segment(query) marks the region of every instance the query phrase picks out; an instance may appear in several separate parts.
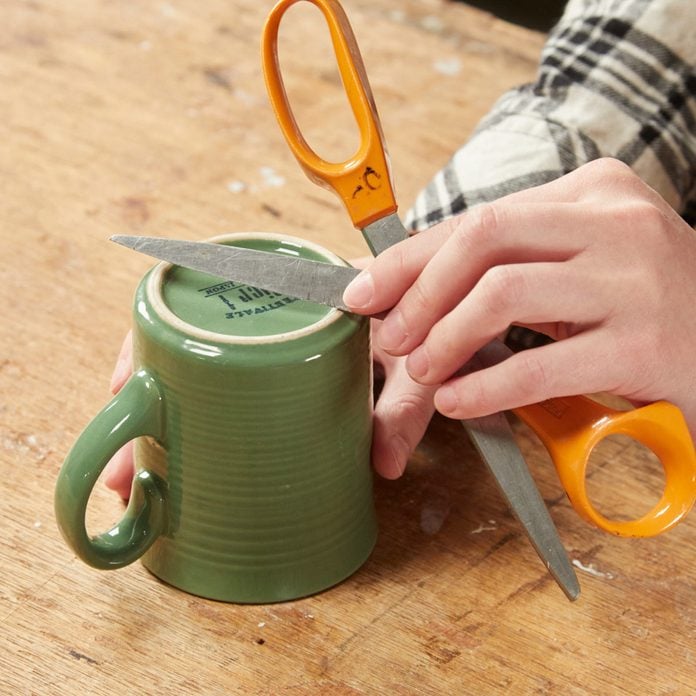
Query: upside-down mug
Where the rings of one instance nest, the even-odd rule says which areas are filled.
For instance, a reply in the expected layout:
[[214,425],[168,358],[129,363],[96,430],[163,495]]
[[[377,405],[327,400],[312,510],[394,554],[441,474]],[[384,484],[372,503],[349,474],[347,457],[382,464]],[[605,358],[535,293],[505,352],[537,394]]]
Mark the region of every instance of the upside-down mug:
[[[85,563],[100,569],[117,569],[139,559],[156,577],[193,594],[224,601],[251,603],[283,601],[316,593],[344,580],[364,563],[376,542],[377,527],[373,504],[370,456],[372,410],[372,378],[368,320],[327,307],[227,281],[163,262],[148,272],[136,290],[133,317],[133,374],[124,387],[83,430],[66,458],[56,483],[55,500],[56,519],[69,546]],[[134,439],[135,474],[130,500],[121,520],[110,530],[90,538],[85,527],[85,514],[91,492],[103,468],[118,449]],[[303,240],[269,233],[245,233],[218,238],[214,241],[338,264],[345,262],[323,248]]]

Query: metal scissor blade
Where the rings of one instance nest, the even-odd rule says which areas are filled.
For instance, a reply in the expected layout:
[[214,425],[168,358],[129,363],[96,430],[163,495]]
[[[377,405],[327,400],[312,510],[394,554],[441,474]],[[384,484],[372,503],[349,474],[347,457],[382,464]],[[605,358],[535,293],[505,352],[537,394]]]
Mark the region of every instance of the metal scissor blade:
[[383,251],[401,241],[407,239],[409,235],[400,219],[396,213],[392,213],[373,222],[365,226],[362,230],[363,235],[373,255],[376,256]]
[[[551,574],[570,600],[576,600],[580,593],[579,582],[544,502],[529,471],[504,413],[496,413],[485,417],[463,420],[462,423],[494,478],[516,517],[522,525],[530,541]],[[462,373],[493,366],[514,353],[500,340],[493,340],[481,349],[476,354],[462,369]]]
[[570,600],[576,600],[580,593],[579,582],[548,511],[513,437],[513,433],[503,413],[497,413],[492,415],[462,422],[476,448],[492,474],[513,512],[523,527],[533,546],[551,574]]
[[141,253],[178,265],[229,280],[348,311],[342,299],[343,292],[350,281],[358,275],[359,270],[352,267],[314,261],[284,254],[267,252],[221,244],[136,236],[114,235],[111,240]]

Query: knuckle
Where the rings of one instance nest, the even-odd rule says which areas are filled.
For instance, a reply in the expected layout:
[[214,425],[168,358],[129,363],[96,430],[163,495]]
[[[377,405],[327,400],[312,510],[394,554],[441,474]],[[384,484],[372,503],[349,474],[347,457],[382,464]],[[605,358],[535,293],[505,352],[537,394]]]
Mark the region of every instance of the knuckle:
[[[424,284],[420,276],[408,291],[409,311],[409,315],[415,314],[416,316],[420,315],[432,305],[433,299]],[[408,317],[404,318],[408,321]]]
[[463,256],[467,257],[472,249],[480,250],[486,248],[496,241],[500,227],[500,214],[495,205],[489,203],[479,205],[473,208],[467,213],[462,222],[455,230],[454,237]]
[[633,203],[634,213],[636,216],[636,220],[642,222],[641,226],[646,233],[657,235],[661,240],[668,226],[668,222],[665,213],[653,203],[645,200],[641,200]]
[[405,434],[406,439],[410,442],[419,440],[430,418],[432,407],[432,397],[429,401],[423,394],[407,393],[399,396],[399,398],[381,406],[381,415],[382,419],[392,424],[393,428]]
[[398,277],[403,277],[407,270],[409,263],[409,257],[407,251],[402,244],[397,244],[387,249],[378,256],[375,262],[382,261],[386,268],[387,263],[391,268],[393,268]]
[[588,172],[599,181],[609,180],[616,181],[627,181],[636,178],[635,174],[628,164],[618,159],[610,157],[603,157],[592,161],[585,165]]
[[519,387],[522,393],[532,395],[551,395],[552,380],[550,375],[544,362],[541,358],[538,350],[531,349],[522,352],[518,354],[520,362],[520,368],[518,372]]
[[459,333],[451,327],[449,322],[443,320],[433,327],[423,343],[430,360],[430,368],[427,374],[416,381],[423,385],[433,385],[450,376],[459,367],[458,360],[461,350]]
[[645,225],[662,228],[665,222],[665,217],[662,211],[657,208],[652,202],[643,199],[639,199],[628,202],[625,207],[626,214],[634,224],[639,223],[643,226]]
[[614,210],[613,221],[618,235],[630,242],[643,249],[648,245],[658,251],[663,242],[669,228],[668,221],[663,211],[650,201],[640,198],[620,204]]
[[490,391],[486,387],[484,377],[476,372],[464,380],[462,385],[457,389],[460,393],[460,402],[465,404],[470,408],[472,413],[480,414],[484,414],[492,412]]
[[525,293],[525,284],[522,275],[511,266],[496,266],[485,273],[481,281],[481,288],[483,308],[487,315],[497,317],[510,315],[516,306],[523,300]]

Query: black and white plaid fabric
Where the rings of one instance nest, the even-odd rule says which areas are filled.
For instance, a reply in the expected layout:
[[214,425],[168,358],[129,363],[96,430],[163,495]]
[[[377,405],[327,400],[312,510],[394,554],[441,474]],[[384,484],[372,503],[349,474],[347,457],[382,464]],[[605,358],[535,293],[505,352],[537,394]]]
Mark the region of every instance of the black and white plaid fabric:
[[562,19],[552,31],[543,51],[537,81],[504,94],[481,122],[470,139],[418,197],[406,220],[411,229],[421,230],[477,204],[490,201],[513,192],[548,182],[597,157],[613,156],[627,163],[692,225],[696,224],[696,0],[570,0]]

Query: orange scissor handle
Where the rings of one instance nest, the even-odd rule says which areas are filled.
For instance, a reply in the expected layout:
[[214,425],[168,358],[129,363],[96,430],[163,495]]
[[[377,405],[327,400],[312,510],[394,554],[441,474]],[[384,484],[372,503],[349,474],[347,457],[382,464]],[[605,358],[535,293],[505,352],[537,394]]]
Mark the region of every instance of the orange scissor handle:
[[[537,404],[514,409],[515,413],[536,432],[551,455],[561,482],[574,508],[581,516],[601,529],[620,536],[635,537],[654,536],[674,526],[688,513],[696,498],[696,452],[684,418],[680,410],[672,404],[662,401],[629,411],[618,411],[604,406],[584,396],[551,399]],[[661,499],[646,515],[638,519],[627,521],[610,520],[599,513],[588,500],[585,483],[586,468],[591,451],[602,439],[611,434],[617,434],[630,436],[652,450],[662,463],[665,476],[665,485]]]
[[337,0],[306,0],[321,10],[328,25],[339,70],[360,135],[360,143],[354,155],[342,162],[334,163],[323,160],[308,145],[301,132],[290,107],[280,70],[277,45],[280,22],[286,10],[300,0],[280,0],[271,11],[264,26],[262,38],[262,62],[267,90],[280,127],[291,150],[310,179],[321,186],[334,190],[343,201],[355,226],[361,229],[370,223],[397,210],[384,142],[378,115],[358,46],[347,16]]

